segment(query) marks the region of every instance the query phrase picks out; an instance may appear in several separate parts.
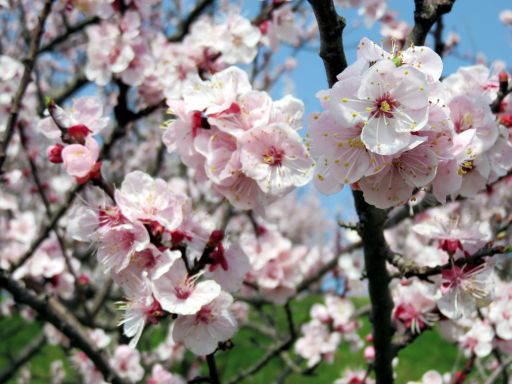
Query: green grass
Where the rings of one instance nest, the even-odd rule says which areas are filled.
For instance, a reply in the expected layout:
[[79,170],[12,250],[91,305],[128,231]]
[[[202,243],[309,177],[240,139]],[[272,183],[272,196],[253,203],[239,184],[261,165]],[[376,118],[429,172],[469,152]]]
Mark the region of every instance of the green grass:
[[[435,369],[441,372],[450,372],[457,357],[457,347],[443,340],[436,329],[424,333],[410,346],[400,352],[397,368],[397,383],[404,383],[410,380],[418,380],[426,370]],[[216,354],[217,364],[222,378],[226,381],[252,365],[261,358],[275,341],[254,330],[243,328],[233,338],[234,348],[228,351],[221,351]],[[292,374],[287,378],[286,383],[299,384],[332,383],[347,368],[366,369],[362,350],[353,352],[345,342],[338,351],[332,364],[322,363],[311,376]],[[17,317],[0,319],[0,372],[10,364],[7,355],[16,356],[40,331],[40,325],[27,323]],[[30,362],[32,377],[31,384],[45,384],[49,382],[50,363],[58,358],[64,362],[67,375],[66,383],[79,383],[80,381],[75,368],[66,360],[71,351],[55,346],[46,345]],[[244,381],[250,384],[269,384],[274,382],[286,367],[284,361],[279,357],[274,359],[256,374]],[[320,296],[311,296],[292,303],[295,325],[299,325],[309,320],[309,310],[313,303],[321,301]],[[139,344],[142,349],[151,349],[164,340],[167,328],[162,324],[148,328]],[[267,319],[276,323],[284,339],[288,334],[284,308],[264,306],[262,312]],[[362,320],[362,326],[358,334],[364,339],[371,330],[369,320],[365,316]],[[367,299],[354,299],[357,306],[366,305]],[[251,322],[260,318],[257,312],[251,309]],[[291,348],[290,356],[294,361],[298,358]],[[8,383],[16,383],[14,379]]]

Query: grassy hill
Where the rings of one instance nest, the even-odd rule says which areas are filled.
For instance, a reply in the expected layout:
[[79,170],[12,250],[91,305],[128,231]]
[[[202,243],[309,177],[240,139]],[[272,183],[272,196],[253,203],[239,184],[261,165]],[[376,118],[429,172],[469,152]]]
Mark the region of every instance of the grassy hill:
[[[396,370],[397,374],[397,383],[404,383],[410,380],[418,380],[426,370],[435,369],[441,372],[450,372],[458,354],[456,346],[445,342],[435,329],[420,336],[415,343],[401,352]],[[234,347],[231,351],[221,351],[216,355],[218,367],[222,378],[226,382],[241,371],[251,366],[264,355],[274,340],[252,329],[242,328],[233,339]],[[0,319],[0,372],[10,365],[8,355],[15,356],[42,331],[39,323],[26,323],[18,317]],[[347,368],[367,368],[361,351],[352,352],[348,345],[344,344],[337,353],[332,364],[322,363],[314,372],[313,376],[305,376],[292,373],[282,382],[290,384],[305,384],[332,383]],[[29,363],[32,375],[31,384],[46,384],[50,382],[49,367],[52,360],[59,359],[63,360],[67,374],[66,383],[80,383],[80,379],[74,367],[66,360],[71,352],[57,346],[46,345]],[[283,360],[277,357],[256,374],[243,382],[254,384],[268,384],[276,382],[286,367]],[[314,296],[294,301],[291,306],[297,327],[309,319],[309,310],[312,304],[322,299]],[[264,306],[261,311],[267,319],[275,322],[285,337],[288,333],[284,308]],[[162,324],[150,328],[146,331],[140,344],[142,348],[157,345],[165,338],[166,327]],[[359,333],[363,339],[370,331],[370,321],[366,317],[362,319],[363,326]],[[355,299],[356,305],[360,306],[366,304],[367,299]],[[255,310],[251,310],[251,322],[259,318]],[[297,361],[292,348],[291,359]],[[8,382],[15,383],[15,379]],[[463,360],[458,363],[463,364]]]

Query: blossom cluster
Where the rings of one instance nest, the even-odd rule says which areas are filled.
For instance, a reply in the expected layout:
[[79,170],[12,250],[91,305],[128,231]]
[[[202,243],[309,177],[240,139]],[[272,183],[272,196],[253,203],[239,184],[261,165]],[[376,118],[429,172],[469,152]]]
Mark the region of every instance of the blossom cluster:
[[312,114],[309,134],[311,155],[317,162],[315,184],[321,192],[330,194],[339,191],[346,183],[362,190],[366,201],[380,208],[387,208],[406,203],[417,190],[430,188],[439,202],[445,202],[447,197],[472,196],[506,173],[512,166],[512,148],[506,127],[500,126],[491,110],[490,104],[498,86],[498,81],[489,78],[489,71],[481,66],[463,68],[443,81],[439,81],[443,68],[441,58],[429,47],[411,47],[403,51],[388,52],[366,38],[358,45],[358,59],[338,76],[338,80],[330,90],[318,92],[318,97],[326,111]]
[[[229,309],[234,300],[228,292],[238,288],[249,266],[246,256],[239,247],[223,245],[223,232],[210,229],[207,220],[191,212],[190,203],[185,195],[176,191],[162,179],[154,179],[149,175],[139,171],[134,171],[126,176],[120,188],[115,191],[115,205],[102,207],[97,211],[81,206],[70,223],[70,230],[76,240],[97,242],[97,260],[103,268],[122,289],[128,301],[123,307],[125,311],[123,322],[125,335],[132,338],[131,347],[136,345],[146,324],[150,322],[154,323],[169,313],[176,317],[173,328],[173,340],[185,343],[187,348],[199,355],[207,355],[216,350],[218,343],[228,340],[235,333],[237,326],[235,318]],[[207,267],[205,271],[196,267],[200,262]]]
[[92,96],[87,96],[75,100],[70,111],[64,110],[53,101],[49,99],[47,106],[50,116],[40,120],[37,126],[38,130],[49,139],[57,143],[48,147],[47,152],[48,159],[51,163],[62,164],[68,175],[75,177],[79,183],[84,183],[89,180],[96,179],[100,176],[101,168],[101,161],[99,161],[100,147],[94,136],[100,132],[108,125],[109,117],[103,117],[103,106],[97,98]]
[[354,318],[355,310],[355,306],[349,299],[327,294],[325,298],[325,304],[314,304],[310,310],[310,314],[312,319],[301,327],[302,336],[297,341],[295,345],[295,351],[302,357],[307,360],[307,366],[311,368],[319,363],[323,360],[332,362],[342,340],[349,342],[356,349],[360,348],[362,343],[357,332],[360,327],[359,322]]
[[301,29],[289,4],[281,4],[266,18],[254,23],[233,10],[227,11],[221,22],[211,17],[203,16],[193,23],[188,34],[180,41],[166,35],[156,28],[150,28],[145,21],[151,16],[150,9],[153,2],[132,2],[141,4],[128,4],[127,11],[120,15],[113,9],[114,4],[108,0],[99,2],[93,5],[88,2],[86,7],[74,4],[88,14],[100,16],[102,20],[99,25],[90,26],[87,30],[88,37],[86,77],[101,86],[105,86],[114,78],[120,79],[124,84],[137,87],[138,105],[148,105],[164,99],[173,99],[180,98],[183,91],[205,74],[217,72],[233,64],[247,64],[254,60],[261,45],[266,45],[274,50],[278,49],[280,42],[296,46],[304,39],[308,39],[307,33]]
[[175,118],[171,120],[163,136],[163,140],[169,151],[178,153],[184,164],[195,170],[197,179],[211,182],[214,189],[237,208],[259,210],[297,187],[305,185],[311,179],[313,163],[301,138],[297,131],[301,128],[304,109],[303,102],[290,96],[274,102],[266,92],[253,90],[245,72],[233,66],[213,75],[209,80],[195,82],[183,92],[183,99],[167,101]]

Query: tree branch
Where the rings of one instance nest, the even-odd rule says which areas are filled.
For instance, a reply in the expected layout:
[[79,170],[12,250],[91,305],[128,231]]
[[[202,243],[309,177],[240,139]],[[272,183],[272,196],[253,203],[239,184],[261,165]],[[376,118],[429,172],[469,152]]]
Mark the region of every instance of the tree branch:
[[214,0],[199,0],[195,7],[189,14],[186,19],[182,22],[177,33],[173,36],[169,37],[169,42],[178,42],[182,41],[184,37],[188,34],[192,25],[203,13],[209,6],[213,4]]
[[93,18],[86,19],[66,29],[66,32],[63,34],[58,36],[43,46],[39,51],[39,53],[49,52],[58,45],[68,40],[70,36],[83,30],[90,25],[96,24],[100,22],[100,17],[91,17]]
[[405,43],[405,47],[409,47],[411,45],[415,45],[419,46],[424,45],[427,36],[432,27],[438,20],[441,16],[450,12],[456,0],[438,0],[432,4],[426,4],[426,0],[415,0],[415,7],[414,18],[415,24]]
[[390,277],[387,270],[386,259],[388,248],[384,237],[383,228],[387,215],[385,211],[370,205],[365,201],[361,191],[353,191],[356,208],[360,221],[360,231],[364,252],[366,272],[369,283],[369,293],[372,307],[371,318],[373,326],[373,341],[376,353],[374,364],[374,369],[376,376],[377,384],[394,383],[392,363],[393,355],[392,341],[393,329],[391,321],[391,313],[393,309],[393,303],[389,288]]
[[[378,384],[386,384],[393,383],[393,376],[392,361],[393,355],[391,339],[393,332],[391,321],[391,313],[393,306],[388,284],[390,280],[386,265],[387,246],[383,235],[383,226],[387,216],[386,212],[367,204],[360,191],[353,191],[356,208],[359,218],[359,225],[365,257],[365,264],[369,282],[369,290],[372,307],[373,337],[376,354],[374,367]],[[344,20],[337,14],[332,0],[308,0],[312,7],[318,24],[320,35],[320,55],[323,60],[329,85],[331,88],[336,82],[336,76],[344,70],[347,66],[341,35],[345,24]]]
[[324,63],[326,73],[329,86],[330,88],[337,81],[336,76],[342,72],[347,67],[347,63],[343,47],[342,32],[345,26],[345,20],[337,14],[332,0],[308,0],[314,12],[318,25],[320,36],[320,50],[319,54]]
[[126,384],[112,368],[105,357],[98,351],[92,345],[83,331],[79,329],[79,322],[64,308],[59,308],[58,302],[54,299],[45,300],[41,299],[24,287],[18,282],[9,277],[5,271],[0,270],[0,286],[10,292],[16,302],[28,306],[38,313],[41,318],[50,323],[66,336],[69,340],[71,345],[83,351],[103,375],[106,381],[116,384]]
[[27,57],[23,60],[24,66],[24,70],[16,93],[12,101],[9,115],[7,119],[5,132],[0,140],[0,174],[3,173],[3,166],[7,156],[7,150],[13,135],[16,124],[18,119],[22,101],[31,78],[31,74],[34,67],[39,48],[39,45],[43,34],[45,22],[51,10],[53,0],[45,0],[43,8],[38,18],[38,22],[33,32]]
[[217,369],[215,360],[214,353],[207,355],[206,358],[210,376],[210,382],[213,384],[220,384],[220,381]]
[[0,374],[0,383],[4,383],[8,382],[12,378],[13,378],[17,371],[41,350],[45,344],[45,338],[44,334],[40,334],[24,349],[21,352],[15,359],[9,362],[9,366],[2,372]]
[[449,262],[443,265],[439,265],[434,267],[418,266],[413,261],[405,261],[399,255],[393,254],[388,254],[388,261],[400,271],[399,274],[392,276],[395,277],[409,278],[414,277],[425,280],[429,278],[428,277],[440,274],[443,270],[452,268],[454,266],[473,265],[481,263],[484,257],[488,257],[500,254],[507,253],[507,248],[503,246],[496,246],[494,247],[485,247],[467,257],[458,259],[452,262]]

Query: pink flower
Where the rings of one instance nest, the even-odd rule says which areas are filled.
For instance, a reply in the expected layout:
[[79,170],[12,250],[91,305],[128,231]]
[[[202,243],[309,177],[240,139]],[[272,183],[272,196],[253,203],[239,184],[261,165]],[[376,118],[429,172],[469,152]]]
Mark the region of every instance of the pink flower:
[[467,332],[459,338],[459,343],[468,356],[472,353],[481,358],[488,356],[492,351],[493,347],[494,333],[493,328],[487,322],[479,320],[475,320],[471,326],[468,332]]
[[237,14],[231,14],[221,27],[223,31],[219,37],[218,43],[218,48],[222,54],[221,59],[228,64],[243,63],[250,63],[255,57],[257,53],[257,46],[260,40],[261,34],[258,28],[252,25],[250,21],[243,17]]
[[201,307],[197,313],[186,316],[179,316],[174,325],[172,334],[175,341],[183,342],[187,348],[197,355],[207,355],[212,353],[216,350],[218,343],[228,340],[233,336],[237,329],[237,324],[235,319],[229,309],[234,300],[228,293],[222,292],[210,303]]
[[102,235],[97,254],[98,261],[105,267],[106,271],[112,270],[118,273],[128,266],[133,255],[137,252],[143,251],[149,245],[149,234],[143,225],[137,222],[123,224],[110,228]]
[[358,181],[364,176],[370,173],[372,159],[372,155],[368,151],[360,138],[362,128],[362,124],[354,126],[341,126],[328,111],[320,114],[313,114],[309,131],[310,147],[311,154],[317,163],[315,181],[315,185],[320,192],[327,194],[335,193],[342,189],[345,184],[350,184]]
[[412,67],[397,67],[392,60],[381,60],[368,69],[360,78],[348,78],[340,81],[333,86],[329,101],[330,110],[334,117],[344,124],[350,126],[361,122],[363,126],[361,138],[370,151],[383,155],[392,155],[406,148],[412,142],[411,132],[419,131],[426,126],[428,119],[428,109],[429,87],[424,74]]
[[449,269],[442,270],[442,282],[441,291],[443,295],[437,304],[442,314],[451,319],[468,318],[472,315],[476,308],[488,305],[491,301],[491,297],[494,287],[494,276],[492,268],[484,263],[478,266],[469,266],[465,265],[461,267],[455,265]]
[[388,208],[396,205],[403,204],[409,199],[414,189],[427,185],[434,179],[437,167],[437,161],[435,153],[429,149],[427,145],[423,144],[409,151],[404,152],[398,157],[392,159],[388,159],[381,171],[372,176],[366,177],[360,180],[359,185],[363,192],[365,200],[379,208]]
[[189,277],[184,264],[183,260],[176,260],[172,265],[168,271],[152,281],[152,289],[155,296],[164,310],[174,314],[187,315],[192,315],[197,313],[203,305],[208,304],[218,297],[221,291],[220,286],[215,282],[211,280],[202,281],[196,284],[199,275]]
[[136,55],[129,43],[130,35],[124,36],[119,26],[114,23],[103,21],[100,25],[90,26],[87,30],[89,41],[87,48],[87,63],[85,69],[85,73],[88,79],[94,81],[100,86],[105,86],[111,79],[113,74],[118,74],[126,70]]
[[88,134],[95,135],[105,128],[108,125],[109,117],[103,117],[104,111],[104,105],[98,97],[88,96],[73,99],[73,106],[69,110],[65,110],[56,105],[50,106],[53,108],[52,117],[45,118],[39,121],[37,128],[43,135],[55,141],[61,137],[61,132],[53,120],[56,119],[60,126],[68,129],[82,125],[87,128]]
[[436,297],[428,285],[413,279],[411,285],[398,285],[393,292],[393,297],[395,304],[392,316],[400,327],[401,332],[409,331],[415,333],[419,333],[425,328],[433,325],[439,317],[433,313],[436,308]]
[[306,150],[299,135],[287,125],[277,123],[264,127],[254,128],[239,139],[240,149],[240,160],[244,174],[256,181],[263,192],[280,196],[288,192],[293,188],[305,185],[311,179],[313,163]]
[[85,178],[93,171],[99,156],[99,147],[97,142],[93,137],[88,137],[86,140],[85,145],[77,144],[72,144],[65,147],[62,151],[63,166],[66,172],[71,176],[79,178]]
[[443,67],[442,59],[437,53],[427,46],[412,46],[402,51],[386,52],[381,46],[367,38],[363,38],[360,42],[357,48],[357,56],[358,60],[363,60],[368,63],[384,60],[392,60],[402,68],[413,67],[426,75],[429,82],[433,82],[438,81],[442,73]]
[[157,223],[163,226],[166,230],[171,231],[177,228],[181,223],[183,219],[182,204],[182,196],[173,193],[168,184],[162,179],[155,179],[141,171],[134,171],[126,175],[120,189],[115,190],[115,199],[123,215],[132,221],[139,220],[148,223]]
[[127,379],[133,382],[138,382],[143,378],[144,374],[144,370],[140,363],[140,355],[137,350],[125,345],[119,345],[116,349],[112,358],[111,357],[111,362],[112,366],[121,378]]
[[161,364],[155,364],[151,371],[151,377],[147,380],[146,384],[185,384],[186,382],[179,375],[173,374],[165,369],[163,367]]
[[303,336],[298,339],[295,344],[295,352],[302,357],[307,360],[307,366],[312,367],[324,360],[332,362],[335,353],[341,341],[341,335],[336,332],[330,332],[326,325],[316,320],[312,320],[301,327],[301,331]]
[[210,254],[210,256],[214,261],[208,268],[207,275],[212,277],[222,288],[224,290],[228,292],[233,292],[239,289],[243,281],[245,274],[249,271],[250,267],[249,259],[243,250],[237,245],[231,245],[228,249],[224,250],[221,242],[217,249]]
[[247,73],[236,67],[230,67],[213,75],[209,81],[198,81],[185,90],[183,96],[187,111],[204,111],[206,115],[219,114],[229,109],[233,103],[236,103],[239,96],[250,91],[251,87]]
[[508,9],[501,11],[499,15],[499,18],[502,23],[506,25],[512,25],[512,10]]

